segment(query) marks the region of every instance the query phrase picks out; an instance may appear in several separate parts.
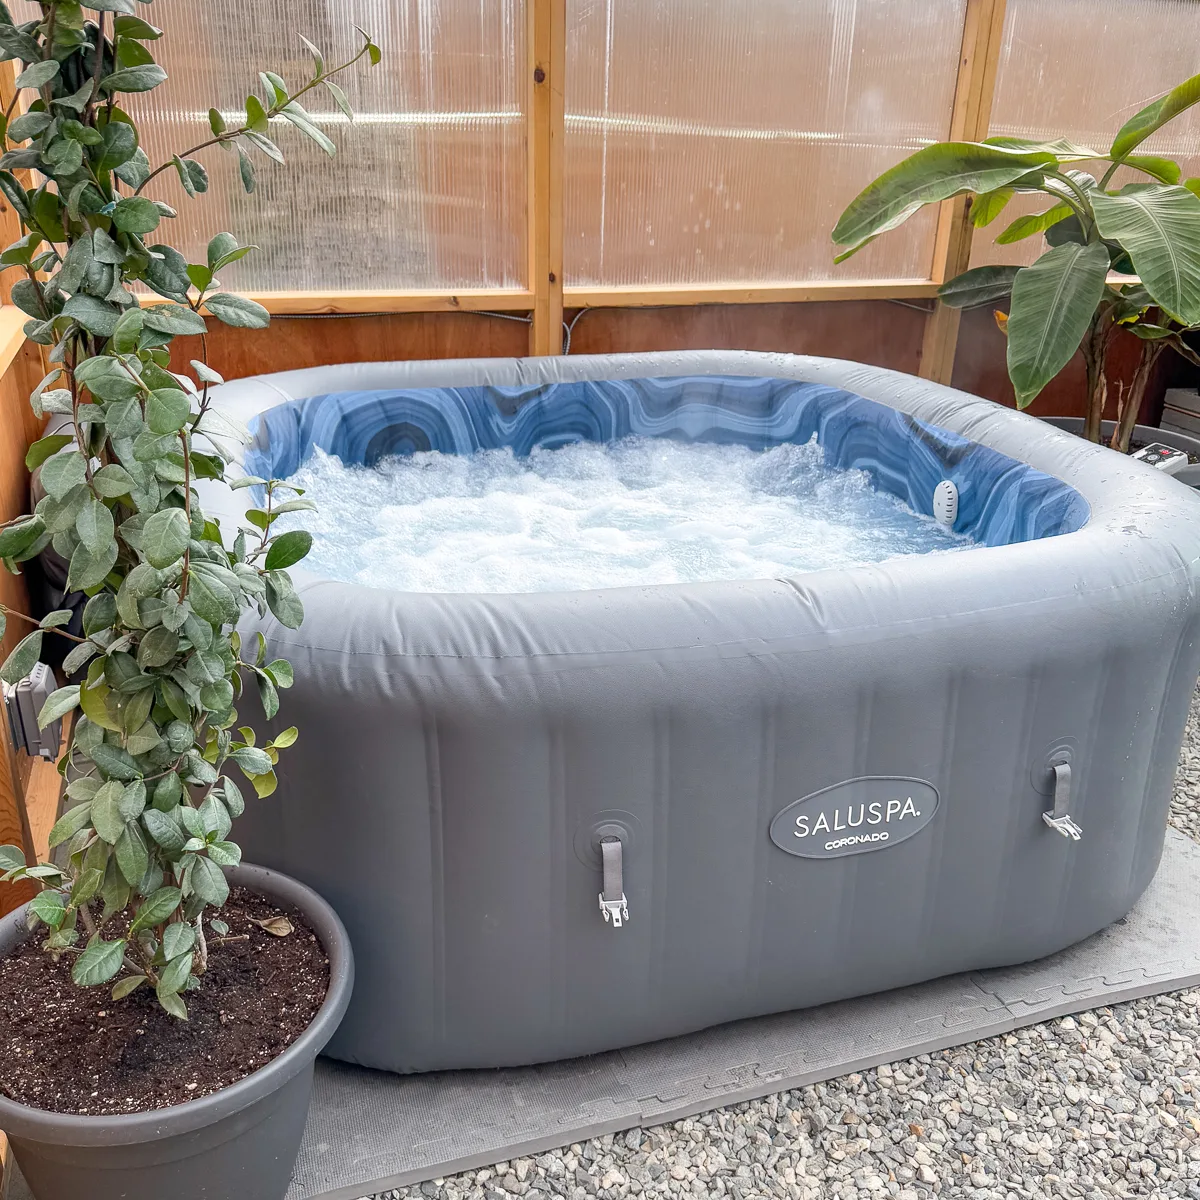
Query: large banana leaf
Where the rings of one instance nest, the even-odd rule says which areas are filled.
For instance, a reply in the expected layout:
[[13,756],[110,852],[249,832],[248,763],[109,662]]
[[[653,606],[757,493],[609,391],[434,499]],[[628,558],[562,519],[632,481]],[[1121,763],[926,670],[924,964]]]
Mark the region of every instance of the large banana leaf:
[[1179,164],[1173,160],[1158,156],[1144,155],[1129,155],[1122,160],[1128,167],[1134,167],[1166,184],[1179,184],[1182,172]]
[[938,296],[947,307],[956,308],[975,307],[1007,298],[1011,292],[1014,278],[1020,268],[1013,266],[984,266],[965,271],[942,285],[938,291]]
[[1142,109],[1123,126],[1114,139],[1110,151],[1110,156],[1115,159],[1122,159],[1154,132],[1185,110],[1200,101],[1200,75],[1195,75]]
[[1200,324],[1200,198],[1182,186],[1131,185],[1115,196],[1097,192],[1092,194],[1093,208],[1098,230],[1105,239],[1117,242],[1128,251],[1134,269],[1158,305],[1184,325]]
[[1051,153],[1061,162],[1083,161],[1104,157],[1099,153],[1089,148],[1081,146],[1064,138],[1050,141],[1002,136],[993,136],[984,140],[982,144],[1021,151],[1043,151]]
[[873,181],[845,210],[832,233],[835,244],[850,247],[835,259],[840,262],[878,235],[900,225],[925,204],[939,202],[964,192],[982,193],[1001,188],[1038,167],[1057,162],[1054,154],[1048,150],[1022,151],[974,143],[949,142],[932,145],[918,151]]
[[1015,193],[1013,187],[1004,187],[978,195],[971,205],[971,217],[973,225],[977,228],[982,228],[994,221],[1007,205]]
[[1045,231],[1059,222],[1073,215],[1073,210],[1067,203],[1062,202],[1041,213],[1025,215],[1017,218],[995,238],[996,244],[1010,244]]
[[1007,362],[1019,409],[1027,407],[1054,376],[1069,362],[1086,332],[1104,292],[1110,254],[1102,244],[1066,243],[1050,250],[1031,266],[1018,271],[1014,280],[1007,330],[1008,337]]

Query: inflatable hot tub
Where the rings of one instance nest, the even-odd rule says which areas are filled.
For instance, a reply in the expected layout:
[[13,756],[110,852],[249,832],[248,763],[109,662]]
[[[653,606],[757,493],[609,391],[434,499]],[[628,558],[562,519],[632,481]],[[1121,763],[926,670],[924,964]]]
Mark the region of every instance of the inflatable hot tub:
[[[241,380],[216,390],[217,403],[256,434],[242,461],[251,474],[287,476],[318,446],[355,463],[416,449],[553,446],[632,433],[763,446],[818,437],[828,464],[869,470],[875,483],[928,514],[943,480],[958,490],[957,528],[980,543],[971,549],[775,579],[523,594],[402,594],[296,574],[308,615],[298,633],[261,621],[271,654],[290,658],[297,674],[279,720],[302,731],[281,765],[279,791],[249,807],[238,828],[247,857],[310,883],[336,906],[353,939],[359,973],[352,1005],[329,1054],[395,1072],[523,1064],[613,1049],[724,1022],[1035,958],[1071,944],[1126,914],[1153,876],[1163,844],[1171,784],[1198,665],[1200,498],[1161,474],[992,403],[889,371],[812,358],[728,352],[348,365]],[[248,494],[208,491],[204,501],[232,529]]]

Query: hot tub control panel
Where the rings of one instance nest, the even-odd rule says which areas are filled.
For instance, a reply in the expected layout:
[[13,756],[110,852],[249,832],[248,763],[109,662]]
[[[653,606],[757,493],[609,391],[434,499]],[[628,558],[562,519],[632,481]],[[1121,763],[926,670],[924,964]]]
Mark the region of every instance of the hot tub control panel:
[[1170,475],[1175,475],[1188,465],[1188,456],[1184,451],[1161,443],[1152,443],[1134,452],[1130,457],[1137,461],[1144,462]]

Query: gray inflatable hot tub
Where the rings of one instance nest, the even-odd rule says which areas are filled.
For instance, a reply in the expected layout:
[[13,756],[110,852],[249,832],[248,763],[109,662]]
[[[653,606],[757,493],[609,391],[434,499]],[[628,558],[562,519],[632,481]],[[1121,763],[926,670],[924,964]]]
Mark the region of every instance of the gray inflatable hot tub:
[[[1125,915],[1153,876],[1162,851],[1172,779],[1196,674],[1200,498],[1152,470],[989,402],[897,373],[829,360],[732,351],[623,356],[345,365],[242,380],[217,389],[217,403],[257,433],[243,460],[251,474],[287,475],[317,445],[357,462],[416,448],[549,445],[634,432],[765,445],[819,436],[829,462],[868,469],[877,483],[926,513],[943,478],[959,489],[958,525],[981,541],[980,548],[780,579],[516,595],[391,593],[297,574],[308,616],[299,633],[262,620],[271,653],[291,659],[297,674],[278,721],[301,727],[273,797],[251,804],[239,827],[247,858],[299,877],[334,903],[353,940],[359,980],[331,1055],[400,1072],[523,1064],[607,1050],[725,1022],[1039,957],[1073,943]],[[204,501],[232,529],[248,494],[209,490]]]

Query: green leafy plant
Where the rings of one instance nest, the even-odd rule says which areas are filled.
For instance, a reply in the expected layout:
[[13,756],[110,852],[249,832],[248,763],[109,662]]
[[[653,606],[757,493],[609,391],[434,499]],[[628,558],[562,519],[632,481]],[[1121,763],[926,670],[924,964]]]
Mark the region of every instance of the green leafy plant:
[[[1169,159],[1135,152],[1145,139],[1200,100],[1200,74],[1146,106],[1120,129],[1106,153],[1062,139],[1044,142],[997,136],[978,143],[936,143],[913,154],[872,182],[844,211],[833,232],[839,263],[925,206],[968,192],[972,198],[971,218],[977,229],[994,223],[1017,193],[1039,193],[1048,207],[1010,222],[995,240],[1006,245],[1040,234],[1048,247],[1031,267],[987,266],[966,271],[943,285],[938,296],[951,307],[970,307],[1010,299],[1009,315],[997,314],[1007,337],[1007,364],[1019,408],[1026,408],[1080,349],[1087,369],[1088,409],[1084,435],[1098,442],[1108,393],[1106,358],[1114,331],[1122,327],[1143,340],[1142,355],[1130,385],[1120,387],[1114,447],[1125,451],[1157,356],[1168,347],[1200,364],[1181,334],[1200,325],[1200,179],[1181,180],[1181,166]],[[1109,186],[1121,166],[1136,172],[1140,178],[1113,191]],[[1096,161],[1108,164],[1099,180],[1079,166]]]
[[[59,428],[30,447],[27,459],[46,493],[34,511],[0,528],[0,556],[11,570],[50,546],[69,563],[68,588],[87,593],[81,637],[64,629],[73,614],[65,608],[40,619],[0,610],[0,628],[13,617],[35,625],[0,668],[0,678],[15,683],[37,663],[47,633],[72,641],[63,669],[81,680],[52,693],[39,716],[43,725],[77,710],[70,743],[60,763],[72,805],[49,834],[62,864],[28,864],[18,847],[0,846],[0,880],[35,879],[43,888],[30,905],[31,925],[45,926],[47,951],[73,956],[72,976],[80,986],[114,983],[115,999],[149,985],[166,1011],[186,1018],[183,993],[197,985],[209,958],[204,918],[219,937],[229,931],[213,915],[229,895],[224,869],[241,861],[230,830],[246,801],[230,773],[235,766],[261,797],[275,789],[277,755],[297,738],[293,728],[261,746],[234,708],[252,679],[265,717],[274,718],[293,671],[285,660],[266,661],[263,636],[244,646],[233,626],[248,607],[271,612],[287,628],[299,626],[304,611],[286,569],[306,555],[312,538],[304,531],[272,532],[278,515],[313,507],[298,490],[276,480],[237,479],[263,497],[231,540],[200,508],[195,481],[225,478],[227,441],[246,434],[210,406],[210,387],[223,381],[208,364],[205,313],[231,326],[265,327],[267,310],[221,288],[216,274],[251,251],[226,232],[210,240],[205,262],[193,263],[154,236],[175,209],[142,193],[153,178],[171,170],[189,199],[208,189],[208,174],[193,155],[212,144],[232,152],[245,190],[255,187],[251,152],[282,162],[272,127],[289,123],[331,155],[335,148],[297,99],[320,87],[348,114],[350,107],[333,77],[381,54],[368,34],[352,58],[331,68],[311,42],[312,77],[294,92],[277,73],[261,73],[263,96],[250,95],[237,122],[210,111],[210,138],[152,167],[122,97],[155,89],[167,76],[149,51],[162,33],[137,15],[132,0],[93,0],[94,21],[72,0],[41,0],[40,18],[18,25],[0,3],[0,59],[21,61],[16,95],[1,123],[0,192],[20,217],[24,235],[0,254],[0,265],[22,272],[11,299],[30,316],[25,334],[49,349],[51,369],[30,397],[36,415],[54,415]],[[203,351],[189,372],[171,370],[168,346],[180,334],[200,334]],[[143,304],[130,286],[140,283],[166,301]],[[133,917],[110,936],[110,923],[122,911]]]

